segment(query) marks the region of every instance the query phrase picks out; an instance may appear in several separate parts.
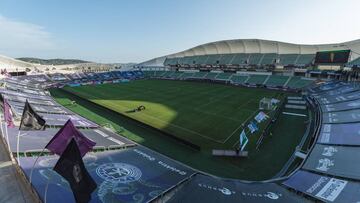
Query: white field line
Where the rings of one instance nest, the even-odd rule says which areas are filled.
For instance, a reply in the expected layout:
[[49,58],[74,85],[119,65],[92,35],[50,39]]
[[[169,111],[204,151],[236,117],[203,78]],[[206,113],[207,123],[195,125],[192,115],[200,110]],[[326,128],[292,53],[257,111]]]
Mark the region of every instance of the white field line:
[[[246,123],[247,120],[249,120],[249,118],[253,116],[254,115],[255,115],[255,113],[259,112],[259,110],[255,112],[254,113],[254,114],[248,118],[244,123]],[[233,146],[233,147],[237,144],[238,144],[240,140],[239,140],[235,142]],[[273,111],[275,110],[273,110],[268,113],[269,114]],[[246,133],[246,128],[245,131]]]
[[229,117],[217,114],[218,113],[214,113],[206,112],[196,108],[195,109],[191,108],[189,108],[189,109],[205,114],[215,116],[226,119],[231,120],[237,122],[241,122],[241,120],[236,119]]
[[233,131],[231,135],[226,138],[223,143],[223,144],[227,142],[237,131],[241,127],[251,118],[257,113],[258,113],[258,109],[257,111],[254,111],[253,114],[250,115],[244,122],[239,125],[239,127],[238,127]]
[[235,95],[233,94],[227,94],[227,95],[220,97],[211,97],[209,102],[202,104],[196,107],[195,108],[195,109],[199,109],[212,103],[213,103],[223,100],[223,99],[232,95]]
[[146,116],[152,118],[159,121],[171,126],[178,128],[191,133],[194,134],[195,134],[202,137],[210,140],[221,144],[222,142],[219,141],[207,136],[201,134],[192,130],[176,125],[162,120],[156,117],[146,114],[141,114]]
[[[207,136],[201,134],[192,130],[176,125],[162,120],[158,118],[144,113],[145,114],[141,114],[143,115],[154,119],[164,123],[166,124],[180,129],[191,133],[202,137],[221,144],[223,143],[219,141]],[[98,99],[102,99],[93,95],[91,96],[94,97]],[[113,106],[112,104],[111,106]]]
[[[221,141],[212,138],[192,130],[173,124],[165,121],[153,116],[146,114],[141,114],[167,124],[179,129],[186,131],[217,143],[224,144],[236,133],[238,129],[252,117],[258,111],[256,111],[250,116],[233,131],[225,140]],[[221,97],[215,97],[215,99],[207,103],[201,105],[193,109],[194,110],[205,114],[212,115],[227,119],[238,122],[241,120],[239,120],[224,116],[213,113],[205,112],[199,109],[199,107],[202,107],[221,100],[234,94],[229,94]],[[164,95],[161,93],[159,93],[149,89],[150,88],[145,88],[149,91],[146,91],[146,92],[158,94],[159,95]],[[133,94],[125,96],[122,99],[140,94],[142,93],[133,93]],[[239,108],[249,103],[254,99],[252,99],[238,107]],[[201,94],[207,94],[208,96],[208,92],[216,92],[212,90],[205,92]],[[89,95],[96,98],[100,100],[104,100],[101,98],[97,97],[93,95]],[[168,92],[173,92],[173,90],[172,90]],[[215,89],[217,90],[221,89],[219,88],[220,89]]]

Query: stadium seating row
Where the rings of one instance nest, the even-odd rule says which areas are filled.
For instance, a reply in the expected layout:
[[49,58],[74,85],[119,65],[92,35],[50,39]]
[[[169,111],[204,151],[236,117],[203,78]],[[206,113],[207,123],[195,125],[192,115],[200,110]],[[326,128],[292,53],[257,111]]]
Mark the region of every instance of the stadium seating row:
[[304,79],[300,77],[271,75],[243,75],[232,73],[227,73],[205,72],[187,72],[165,71],[144,71],[144,76],[147,78],[153,78],[176,79],[204,79],[222,81],[226,81],[235,84],[244,84],[259,85],[263,85],[275,87],[282,87],[296,89],[302,88],[307,86],[311,84],[313,80]]
[[358,95],[360,90],[357,84],[353,84],[337,81],[331,81],[320,86],[316,86],[308,89],[308,100],[320,116],[316,121],[318,123],[316,132],[317,138],[312,149],[308,154],[300,170],[298,170],[287,180],[283,182],[284,185],[297,191],[301,192],[318,200],[326,202],[355,202],[359,201],[359,197],[355,197],[352,192],[360,189],[360,176],[358,172],[360,169],[359,160],[360,162],[360,141],[359,137],[360,123],[360,103]]
[[[35,75],[21,76],[17,77],[17,81],[13,83],[25,85],[28,87],[33,87],[32,84],[36,84],[44,88],[55,84],[59,85],[60,84],[78,84],[90,82],[103,82],[117,80],[130,80],[137,79],[145,77],[144,76],[142,71],[109,71],[111,72],[88,73],[81,73],[83,72],[68,74],[61,74],[61,73],[41,75]],[[167,72],[164,71],[162,72],[158,71],[156,76],[159,77]],[[11,78],[9,78],[7,82],[11,82]],[[27,83],[21,82],[18,81],[27,81]],[[41,81],[41,85],[37,84]]]
[[348,65],[353,66],[360,66],[360,57],[359,57],[354,60],[348,63]]
[[287,54],[265,53],[267,54],[256,53],[248,54],[241,53],[237,54],[216,54],[208,55],[190,56],[171,58],[167,58],[163,64],[167,66],[184,65],[268,65],[272,64],[291,65],[304,65],[311,64],[315,58],[315,54]]

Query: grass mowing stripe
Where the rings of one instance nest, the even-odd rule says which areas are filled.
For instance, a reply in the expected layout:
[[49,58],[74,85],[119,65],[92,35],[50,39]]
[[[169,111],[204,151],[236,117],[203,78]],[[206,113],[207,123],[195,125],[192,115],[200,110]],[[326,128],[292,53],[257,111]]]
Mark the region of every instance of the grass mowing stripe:
[[[241,88],[215,84],[175,81],[144,80],[140,81],[132,81],[128,84],[88,86],[76,88],[70,88],[73,92],[101,105],[113,107],[120,111],[135,107],[140,104],[144,104],[149,107],[148,112],[141,112],[137,115],[132,115],[136,119],[143,117],[144,121],[152,122],[171,133],[178,133],[197,143],[201,143],[204,148],[199,152],[195,152],[188,148],[161,135],[154,131],[135,124],[124,117],[120,117],[91,104],[87,104],[85,100],[76,100],[78,104],[74,107],[65,106],[75,112],[98,123],[111,123],[117,129],[122,129],[122,134],[130,139],[200,170],[224,177],[239,178],[250,180],[258,180],[271,177],[277,173],[288,159],[289,151],[294,149],[295,137],[301,137],[301,129],[291,134],[292,130],[277,130],[273,137],[266,137],[260,151],[251,151],[248,159],[224,158],[212,157],[210,149],[215,148],[230,148],[238,140],[238,136],[230,136],[237,127],[242,123],[220,117],[225,115],[243,122],[258,108],[258,101],[263,97],[276,97],[280,92],[259,89]],[[177,128],[171,127],[170,123],[191,129],[199,129],[202,133],[215,139],[224,140],[228,139],[225,145],[208,141],[200,136],[196,136],[190,133],[183,133]],[[233,95],[213,103],[203,110],[208,114],[202,114],[194,110],[198,105],[223,97],[233,92]],[[275,125],[290,126],[298,125],[300,129],[303,124],[301,119],[306,118],[300,118],[296,120],[283,119]],[[69,95],[56,93],[54,96],[59,103],[68,105],[73,98]],[[149,118],[142,113],[145,113],[167,122],[167,126],[153,118]],[[174,115],[176,117],[168,117]]]

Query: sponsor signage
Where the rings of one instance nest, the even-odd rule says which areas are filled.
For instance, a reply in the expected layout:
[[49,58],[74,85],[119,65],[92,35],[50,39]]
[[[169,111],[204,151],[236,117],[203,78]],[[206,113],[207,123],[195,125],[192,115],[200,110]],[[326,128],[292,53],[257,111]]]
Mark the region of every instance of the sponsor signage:
[[[124,150],[120,150],[94,153],[89,153],[84,157],[84,161],[86,168],[91,176],[96,182],[99,187],[93,192],[91,202],[135,202],[149,202],[169,189],[191,176],[195,172],[181,164],[166,157],[143,147],[138,146]],[[55,172],[52,169],[58,158],[57,156],[49,156],[45,157],[40,157],[33,173],[33,185],[42,200],[44,200],[45,186],[49,182],[49,189],[47,195],[47,202],[61,203],[64,202],[73,202],[73,195],[67,183]],[[21,158],[22,168],[27,176],[29,175],[35,158]]]
[[353,194],[358,194],[360,190],[360,184],[356,182],[330,177],[320,175],[313,173],[307,171],[299,170],[287,180],[283,182],[284,185],[293,189],[307,194],[313,197],[322,201],[329,202],[360,202],[360,196]]
[[244,131],[243,129],[240,135],[240,150],[243,151],[245,147],[248,143],[249,140],[248,139],[245,133],[245,129]]
[[320,143],[326,144],[343,145],[360,145],[360,123],[350,123],[346,124],[323,124],[321,129],[319,138],[317,142]]
[[306,200],[278,185],[273,183],[253,183],[249,184],[234,180],[225,180],[200,174],[197,174],[177,192],[175,194],[168,202],[172,203],[179,202],[185,203],[202,202],[212,203],[225,202],[248,202],[252,203],[263,202],[307,202]]
[[303,167],[305,169],[314,171],[335,176],[360,180],[360,151],[358,147],[337,146],[333,145],[328,145],[316,144],[309,156]]

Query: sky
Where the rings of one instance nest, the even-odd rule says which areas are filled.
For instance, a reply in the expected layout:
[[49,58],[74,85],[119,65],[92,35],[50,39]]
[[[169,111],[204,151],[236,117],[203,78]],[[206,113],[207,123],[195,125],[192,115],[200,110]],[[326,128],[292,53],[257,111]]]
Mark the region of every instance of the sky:
[[199,45],[215,41],[230,39],[265,39],[304,44],[315,44],[334,43],[360,39],[359,13],[360,9],[360,0],[207,0],[0,0],[0,54],[12,57],[67,58],[73,58],[105,63],[116,62],[124,63],[129,62],[142,62],[157,57],[178,52]]

